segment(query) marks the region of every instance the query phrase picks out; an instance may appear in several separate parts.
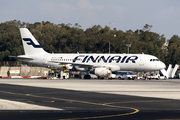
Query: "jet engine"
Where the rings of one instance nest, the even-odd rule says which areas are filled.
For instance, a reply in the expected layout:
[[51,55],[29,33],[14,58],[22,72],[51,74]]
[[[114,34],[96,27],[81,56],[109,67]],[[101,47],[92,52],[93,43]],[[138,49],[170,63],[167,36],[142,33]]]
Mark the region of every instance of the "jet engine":
[[72,69],[73,68],[72,64],[66,64],[65,67],[66,65],[67,69]]
[[112,71],[107,68],[95,68],[94,70],[94,74],[98,76],[98,78],[102,78],[106,77],[111,78],[111,74],[113,74],[110,72]]

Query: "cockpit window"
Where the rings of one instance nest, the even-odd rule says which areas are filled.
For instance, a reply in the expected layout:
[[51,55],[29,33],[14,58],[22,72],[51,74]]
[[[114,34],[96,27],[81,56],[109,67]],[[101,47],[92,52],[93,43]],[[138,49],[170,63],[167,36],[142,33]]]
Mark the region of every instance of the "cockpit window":
[[150,61],[159,61],[159,59],[150,59]]

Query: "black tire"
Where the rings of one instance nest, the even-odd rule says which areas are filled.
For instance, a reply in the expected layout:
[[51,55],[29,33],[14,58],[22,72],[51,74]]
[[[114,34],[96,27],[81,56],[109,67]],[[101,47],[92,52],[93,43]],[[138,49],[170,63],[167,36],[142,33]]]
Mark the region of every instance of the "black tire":
[[98,79],[104,79],[104,77],[99,77],[98,75]]
[[158,78],[155,79],[158,80],[160,79],[159,75]]
[[86,75],[85,74],[84,79],[91,79],[91,76],[90,75]]

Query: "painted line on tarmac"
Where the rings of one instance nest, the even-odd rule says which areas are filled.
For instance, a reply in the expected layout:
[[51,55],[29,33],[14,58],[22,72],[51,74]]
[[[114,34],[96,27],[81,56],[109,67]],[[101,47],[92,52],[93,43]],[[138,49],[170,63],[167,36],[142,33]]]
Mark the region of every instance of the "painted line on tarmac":
[[149,100],[145,101],[130,101],[120,102],[116,102],[104,103],[106,105],[112,104],[123,103],[140,103],[153,102],[158,102],[171,101],[175,101],[173,100]]
[[92,119],[105,118],[119,117],[121,116],[130,115],[140,112],[139,111],[138,109],[133,109],[136,111],[133,112],[121,114],[110,115],[102,116],[86,117],[78,118],[74,118],[60,119],[57,120],[79,120],[88,119]]
[[130,115],[138,113],[139,111],[138,109],[130,107],[126,107],[120,106],[110,105],[107,103],[108,104],[104,103],[103,104],[101,103],[97,103],[84,101],[74,100],[61,98],[51,97],[40,96],[31,94],[27,94],[17,93],[5,91],[0,91],[1,93],[12,94],[17,95],[28,96],[32,97],[43,98],[57,100],[61,100],[67,102],[74,103],[72,102],[79,103],[89,104],[93,105],[104,106],[115,108],[128,109],[130,109],[134,111],[132,112],[131,112],[120,114],[111,115],[101,116],[87,117],[79,118],[75,118],[61,119],[58,120],[67,120],[71,119],[72,120],[85,119],[89,119],[104,118],[116,117],[121,116]]

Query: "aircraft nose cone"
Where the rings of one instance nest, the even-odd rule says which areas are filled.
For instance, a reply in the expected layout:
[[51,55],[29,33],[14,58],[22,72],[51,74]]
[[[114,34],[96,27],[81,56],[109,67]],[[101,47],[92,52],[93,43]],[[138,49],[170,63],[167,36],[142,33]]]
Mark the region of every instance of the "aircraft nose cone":
[[167,66],[162,62],[160,62],[158,66],[159,66],[160,69],[163,69]]

